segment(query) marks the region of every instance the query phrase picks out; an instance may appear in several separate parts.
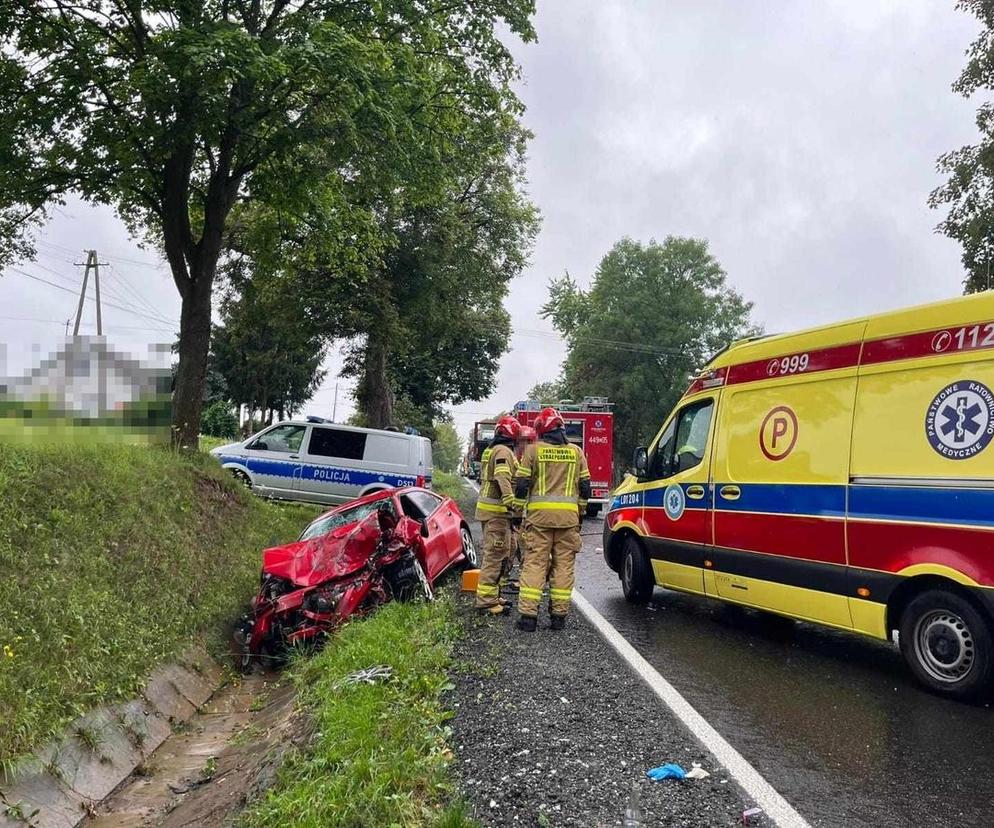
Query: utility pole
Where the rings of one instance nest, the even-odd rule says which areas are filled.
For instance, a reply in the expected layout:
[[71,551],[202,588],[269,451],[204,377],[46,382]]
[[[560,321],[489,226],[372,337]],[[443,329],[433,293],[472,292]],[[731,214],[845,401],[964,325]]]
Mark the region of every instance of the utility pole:
[[102,336],[102,323],[99,276],[99,267],[108,263],[99,263],[96,250],[87,250],[87,261],[83,263],[74,263],[76,267],[84,265],[85,269],[73,332],[73,337],[78,336],[88,279],[92,267],[94,274],[96,310],[97,335]]

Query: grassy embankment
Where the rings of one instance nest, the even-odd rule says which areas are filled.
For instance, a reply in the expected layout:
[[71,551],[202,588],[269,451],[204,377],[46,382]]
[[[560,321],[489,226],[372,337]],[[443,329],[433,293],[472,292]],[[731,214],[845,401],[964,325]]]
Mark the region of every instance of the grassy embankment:
[[[318,828],[365,828],[369,826],[427,826],[449,828],[474,825],[458,800],[454,800],[446,769],[452,757],[446,743],[444,692],[451,688],[447,674],[451,665],[451,648],[458,632],[450,600],[444,599],[431,604],[390,604],[368,619],[350,623],[313,659],[297,661],[291,672],[300,689],[301,698],[313,717],[315,735],[306,752],[293,758],[281,769],[275,787],[246,813],[243,823],[251,828],[281,828],[287,825]],[[348,685],[343,680],[353,671],[384,664],[393,668],[393,678],[384,683]]]
[[154,665],[176,654],[200,634],[217,644],[219,630],[244,606],[257,584],[261,548],[292,539],[315,511],[311,507],[276,505],[262,501],[233,486],[209,457],[180,455],[164,449],[118,444],[24,445],[0,443],[0,763],[9,764],[62,729],[70,721],[99,703],[134,697]]

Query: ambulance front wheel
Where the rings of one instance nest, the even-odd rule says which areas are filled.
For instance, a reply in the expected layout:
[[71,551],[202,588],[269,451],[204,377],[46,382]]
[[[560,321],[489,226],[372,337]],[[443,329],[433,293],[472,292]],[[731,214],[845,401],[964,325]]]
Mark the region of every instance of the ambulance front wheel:
[[652,569],[647,556],[638,540],[632,536],[628,536],[625,540],[623,557],[620,576],[625,597],[628,602],[638,605],[644,605],[650,600],[655,583]]
[[918,680],[933,692],[961,700],[974,700],[989,693],[994,676],[994,640],[988,620],[970,601],[952,591],[928,590],[913,598],[903,612],[900,624],[900,645],[903,656]]

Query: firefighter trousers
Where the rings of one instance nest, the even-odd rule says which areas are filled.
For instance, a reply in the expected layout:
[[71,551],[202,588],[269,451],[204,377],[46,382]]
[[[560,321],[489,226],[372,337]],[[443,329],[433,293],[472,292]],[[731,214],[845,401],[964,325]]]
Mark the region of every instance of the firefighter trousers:
[[511,526],[509,518],[496,517],[483,521],[483,557],[478,581],[475,604],[477,608],[492,607],[498,603],[499,595],[499,585],[505,562],[511,551]]
[[537,616],[543,588],[547,579],[550,586],[550,612],[554,615],[566,615],[569,609],[572,590],[574,585],[574,568],[575,556],[581,548],[580,527],[551,528],[529,525],[524,535],[526,542],[525,556],[520,577],[519,610],[522,616]]

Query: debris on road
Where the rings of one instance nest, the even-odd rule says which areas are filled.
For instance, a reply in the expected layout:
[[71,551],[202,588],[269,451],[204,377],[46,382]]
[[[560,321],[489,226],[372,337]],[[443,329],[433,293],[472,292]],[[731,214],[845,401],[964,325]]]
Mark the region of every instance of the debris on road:
[[763,812],[761,808],[753,807],[742,812],[742,825],[754,825],[758,823],[753,822],[753,818],[759,818]]
[[687,772],[686,777],[688,779],[703,779],[709,777],[710,773],[701,767],[700,763],[693,762],[691,771]]
[[651,769],[646,772],[646,776],[654,781],[661,781],[669,779],[682,780],[686,778],[687,772],[680,766],[674,763],[668,763],[661,766]]
[[[449,721],[458,793],[481,826],[547,825],[551,828],[585,828],[620,825],[627,808],[637,821],[628,824],[713,828],[740,825],[743,809],[750,805],[735,784],[721,784],[720,766],[579,614],[572,614],[566,632],[551,632],[547,615],[541,615],[536,635],[518,636],[507,619],[477,617],[467,596],[456,598],[465,632],[455,649],[456,662],[467,666],[451,678],[457,688],[447,697],[455,716]],[[661,750],[686,769],[697,761],[712,773],[691,783],[656,785],[641,770],[656,766]]]

